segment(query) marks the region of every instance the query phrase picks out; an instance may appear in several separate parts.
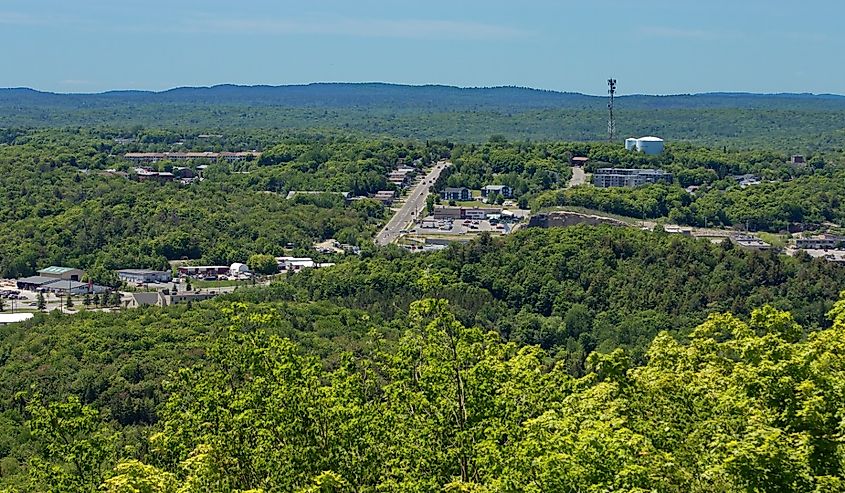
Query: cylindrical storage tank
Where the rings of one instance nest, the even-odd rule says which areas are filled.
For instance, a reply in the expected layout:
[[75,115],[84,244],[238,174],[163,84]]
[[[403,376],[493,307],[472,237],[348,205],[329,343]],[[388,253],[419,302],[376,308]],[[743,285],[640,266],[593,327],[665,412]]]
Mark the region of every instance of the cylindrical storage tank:
[[625,141],[625,146],[626,150],[631,151],[635,150],[637,147],[637,143],[638,139],[634,138],[627,138]]
[[664,140],[657,137],[643,137],[637,140],[637,149],[642,152],[648,155],[654,155],[661,154],[664,150]]

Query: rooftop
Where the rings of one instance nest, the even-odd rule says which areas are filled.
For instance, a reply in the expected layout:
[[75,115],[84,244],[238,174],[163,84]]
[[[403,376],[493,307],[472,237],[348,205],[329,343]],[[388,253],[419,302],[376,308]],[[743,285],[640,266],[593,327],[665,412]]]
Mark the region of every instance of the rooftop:
[[43,285],[55,282],[64,282],[54,277],[36,276],[29,276],[31,277],[22,278],[17,280],[18,283],[30,284],[35,285]]
[[40,273],[59,275],[66,273],[70,271],[79,270],[74,268],[66,267],[55,266],[51,266],[44,269],[37,271]]

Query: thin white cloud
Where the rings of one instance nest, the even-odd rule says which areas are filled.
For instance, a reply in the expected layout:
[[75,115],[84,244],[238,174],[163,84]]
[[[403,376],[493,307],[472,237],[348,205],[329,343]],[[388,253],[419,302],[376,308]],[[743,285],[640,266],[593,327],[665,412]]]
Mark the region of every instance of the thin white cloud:
[[215,32],[248,33],[282,35],[295,34],[318,35],[334,35],[354,37],[422,39],[440,39],[485,40],[510,39],[529,36],[529,32],[512,27],[468,21],[408,19],[391,20],[387,19],[364,19],[342,18],[318,19],[223,19],[205,18],[188,22],[180,30],[195,32]]

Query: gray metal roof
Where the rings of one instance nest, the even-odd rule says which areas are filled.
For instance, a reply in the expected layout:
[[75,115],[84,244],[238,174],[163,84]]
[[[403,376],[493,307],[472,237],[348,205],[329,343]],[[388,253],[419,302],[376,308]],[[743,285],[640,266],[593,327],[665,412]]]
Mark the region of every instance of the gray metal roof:
[[35,285],[44,285],[56,282],[67,282],[61,280],[54,277],[36,276],[29,276],[31,277],[22,278],[17,280],[18,283],[30,284]]

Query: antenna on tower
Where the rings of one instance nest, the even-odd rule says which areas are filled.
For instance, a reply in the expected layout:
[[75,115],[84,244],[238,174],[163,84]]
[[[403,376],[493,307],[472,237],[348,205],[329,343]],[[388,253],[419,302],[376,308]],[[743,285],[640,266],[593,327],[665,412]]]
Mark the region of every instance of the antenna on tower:
[[612,142],[615,138],[616,132],[616,124],[614,114],[614,98],[616,91],[616,79],[612,78],[608,79],[609,95],[608,108],[609,112],[608,127],[608,140]]

